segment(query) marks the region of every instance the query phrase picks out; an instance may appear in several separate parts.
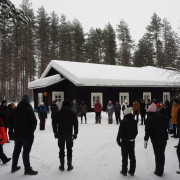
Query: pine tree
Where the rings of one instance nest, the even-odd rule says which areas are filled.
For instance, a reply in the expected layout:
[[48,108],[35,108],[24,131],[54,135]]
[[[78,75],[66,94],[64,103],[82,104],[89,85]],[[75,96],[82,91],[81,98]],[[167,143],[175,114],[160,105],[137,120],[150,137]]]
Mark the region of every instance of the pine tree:
[[117,34],[118,32],[117,37],[120,42],[120,48],[118,54],[119,64],[124,65],[122,66],[127,66],[131,64],[131,51],[133,47],[133,41],[130,34],[130,31],[127,24],[124,20],[121,20],[119,26],[118,24],[117,32]]
[[155,50],[156,55],[156,59],[155,63],[157,67],[161,67],[161,61],[160,57],[162,52],[161,51],[161,44],[162,28],[162,24],[161,19],[155,12],[151,18],[150,26],[149,24],[147,27],[147,29],[148,33],[152,40],[155,45],[156,52]]
[[103,31],[104,39],[104,51],[105,55],[104,59],[104,63],[107,64],[115,65],[116,63],[116,35],[114,30],[111,24],[109,22],[108,24]]
[[139,41],[139,43],[138,43],[136,51],[134,52],[133,65],[136,67],[149,66],[153,66],[154,64],[153,59],[154,53],[153,44],[147,34],[145,34]]
[[50,61],[50,43],[49,45],[50,39],[50,18],[48,14],[46,12],[44,8],[45,7],[42,7],[38,9],[38,13],[36,19],[37,17],[37,32],[39,55],[39,70],[38,72],[40,76],[44,71],[47,65]]

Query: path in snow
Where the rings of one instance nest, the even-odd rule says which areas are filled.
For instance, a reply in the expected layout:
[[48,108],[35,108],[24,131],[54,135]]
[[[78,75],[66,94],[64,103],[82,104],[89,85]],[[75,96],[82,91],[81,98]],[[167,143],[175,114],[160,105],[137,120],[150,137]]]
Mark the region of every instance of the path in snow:
[[[57,140],[55,139],[52,131],[50,115],[46,123],[46,131],[39,131],[39,123],[35,135],[35,140],[32,148],[31,157],[31,164],[34,169],[39,171],[38,175],[33,177],[34,180],[60,180],[58,179],[67,180],[115,180],[124,179],[145,180],[156,180],[161,179],[153,174],[155,165],[153,149],[150,140],[146,151],[144,148],[144,126],[138,125],[139,133],[136,140],[136,151],[137,169],[134,177],[129,177],[131,176],[124,177],[119,173],[121,169],[121,152],[116,142],[116,138],[119,126],[115,124],[109,125],[107,123],[107,116],[104,112],[102,115],[102,124],[94,124],[94,113],[88,113],[87,117],[88,119],[88,124],[79,124],[79,132],[77,140],[74,141],[73,156],[73,163],[74,169],[70,172],[66,171],[62,172],[58,170],[59,164]],[[169,138],[166,150],[166,160],[165,171],[163,179],[168,180],[178,180],[180,176],[175,173],[178,168],[178,162],[176,152],[174,145],[178,144],[178,139]],[[25,176],[22,161],[22,156],[20,156],[19,163],[21,170],[13,174],[10,173],[11,167],[11,162],[5,165],[0,162],[0,180],[19,180],[24,179],[28,180],[32,178],[31,176]],[[12,142],[4,145],[4,150],[8,157],[12,155],[14,143]]]

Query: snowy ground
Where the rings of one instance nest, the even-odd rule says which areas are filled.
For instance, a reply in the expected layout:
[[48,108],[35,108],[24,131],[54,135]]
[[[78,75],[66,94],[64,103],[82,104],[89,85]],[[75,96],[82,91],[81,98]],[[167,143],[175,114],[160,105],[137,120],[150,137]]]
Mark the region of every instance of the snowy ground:
[[[155,165],[154,156],[150,140],[146,151],[144,148],[144,126],[138,125],[139,133],[136,140],[136,151],[137,167],[134,178],[129,176],[124,177],[119,173],[121,169],[121,152],[116,142],[116,138],[119,126],[115,124],[109,125],[107,123],[107,116],[104,112],[102,115],[102,125],[94,124],[94,113],[88,113],[88,124],[79,124],[79,132],[77,140],[74,141],[73,156],[73,163],[74,169],[70,172],[66,171],[62,172],[58,170],[59,165],[57,141],[54,137],[52,131],[50,115],[46,123],[46,131],[40,131],[38,125],[35,135],[35,141],[32,148],[31,157],[31,164],[34,170],[38,170],[39,174],[33,177],[34,180],[54,180],[58,179],[69,180],[115,180],[124,179],[145,180],[156,180],[161,179],[153,174]],[[178,168],[178,162],[174,145],[178,144],[178,139],[170,138],[166,150],[166,160],[165,171],[163,179],[168,180],[178,180],[180,176],[175,173]],[[19,160],[19,164],[22,168],[17,172],[13,174],[10,173],[11,167],[11,162],[5,165],[0,162],[0,180],[19,180],[24,179],[28,180],[32,178],[31,176],[25,176],[22,161],[22,155]],[[4,150],[8,157],[11,157],[14,144],[12,140],[10,143],[4,145]]]

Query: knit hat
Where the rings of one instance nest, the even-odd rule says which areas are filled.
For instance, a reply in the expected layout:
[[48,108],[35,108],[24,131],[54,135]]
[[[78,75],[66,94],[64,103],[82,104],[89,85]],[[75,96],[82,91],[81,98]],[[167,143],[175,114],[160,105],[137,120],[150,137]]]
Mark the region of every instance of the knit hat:
[[29,97],[26,93],[24,96],[23,94],[22,100],[23,100],[29,103],[30,101]]
[[126,108],[124,112],[124,115],[131,114],[132,114],[133,108],[131,107],[127,108]]
[[156,104],[157,108],[161,108],[161,104],[159,103]]
[[148,111],[151,112],[156,112],[157,110],[157,108],[155,104],[153,103],[148,107]]
[[5,100],[3,100],[1,104],[2,106],[6,103],[8,102]]

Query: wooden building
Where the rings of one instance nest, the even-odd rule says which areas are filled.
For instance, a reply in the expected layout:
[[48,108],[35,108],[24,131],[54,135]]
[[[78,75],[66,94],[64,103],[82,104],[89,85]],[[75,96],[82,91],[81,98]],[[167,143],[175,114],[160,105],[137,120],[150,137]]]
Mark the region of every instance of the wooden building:
[[130,106],[134,100],[138,100],[145,99],[146,102],[149,99],[156,99],[160,102],[165,102],[165,100],[169,100],[177,94],[178,94],[180,85],[180,75],[173,71],[149,66],[140,68],[109,65],[96,64],[76,62],[64,61],[56,60],[52,60],[47,67],[42,75],[39,79],[29,83],[28,87],[33,90],[34,94],[34,103],[36,109],[42,100],[46,106],[50,106],[53,100],[55,100],[60,108],[64,99],[68,99],[71,101],[75,98],[79,104],[83,99],[88,107],[88,111],[93,111],[94,105],[97,99],[99,99],[103,107],[104,111],[109,100],[110,100],[114,103],[118,100],[122,105],[126,99]]

